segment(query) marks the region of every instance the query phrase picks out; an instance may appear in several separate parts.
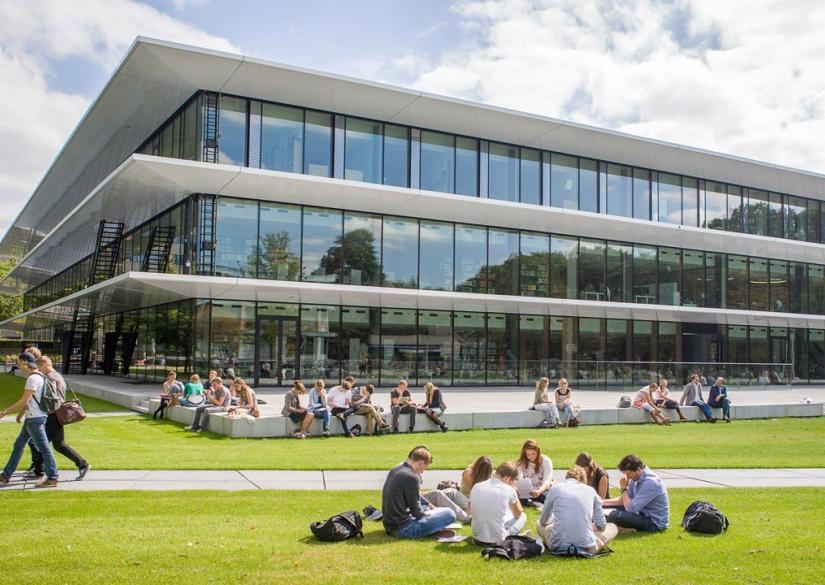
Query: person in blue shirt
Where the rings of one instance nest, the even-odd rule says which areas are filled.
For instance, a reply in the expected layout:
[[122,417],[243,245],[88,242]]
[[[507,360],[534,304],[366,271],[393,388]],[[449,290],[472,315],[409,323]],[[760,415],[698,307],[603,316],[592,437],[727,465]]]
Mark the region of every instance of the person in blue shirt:
[[730,401],[728,397],[727,389],[725,385],[725,381],[723,377],[718,377],[712,387],[711,385],[708,402],[708,405],[713,408],[721,408],[723,413],[723,417],[726,423],[731,423],[730,410]]
[[665,530],[669,525],[669,499],[666,487],[658,476],[646,467],[640,458],[633,454],[625,456],[620,462],[617,468],[626,476],[620,480],[621,493],[619,497],[602,501],[603,507],[614,507],[607,516],[607,521],[623,528],[647,532],[657,532]]

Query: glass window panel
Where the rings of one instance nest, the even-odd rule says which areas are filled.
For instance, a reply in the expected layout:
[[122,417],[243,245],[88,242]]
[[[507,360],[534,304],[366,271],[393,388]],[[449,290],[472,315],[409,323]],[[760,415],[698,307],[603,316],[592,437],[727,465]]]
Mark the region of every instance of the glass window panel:
[[586,300],[597,301],[605,301],[605,254],[606,246],[604,241],[598,240],[592,240],[581,238],[579,249],[579,298]]
[[347,117],[346,122],[345,155],[345,179],[374,183],[380,183],[382,175],[381,167],[383,146],[382,123],[374,121]]
[[658,324],[657,347],[657,361],[662,362],[671,362],[680,360],[681,352],[681,323],[661,322]]
[[692,250],[684,250],[682,254],[682,281],[681,298],[683,306],[696,306],[701,307],[705,306],[705,258],[703,252]]
[[455,385],[485,384],[486,356],[486,326],[484,313],[456,312],[454,316],[454,369],[453,380]]
[[301,173],[303,168],[303,147],[304,113],[302,109],[265,103],[262,106],[261,151],[261,168],[286,172]]
[[302,280],[311,282],[334,283],[340,283],[341,267],[342,213],[338,211],[305,207],[303,214],[302,257]]
[[427,131],[421,131],[421,174],[420,179],[421,189],[440,192],[454,193],[455,144],[455,137],[449,134]]
[[164,157],[172,157],[172,141],[173,135],[172,128],[169,123],[161,132],[160,143],[160,155]]
[[706,181],[705,199],[706,205],[705,209],[706,215],[706,219],[705,224],[707,228],[724,230],[726,229],[727,207],[727,195],[725,185],[718,183]]
[[724,361],[735,363],[749,363],[748,326],[728,326],[727,328],[727,355]]
[[606,288],[606,300],[616,302],[631,302],[632,288],[632,265],[633,249],[631,245],[622,244],[614,242],[607,243]]
[[348,284],[368,286],[381,286],[381,244],[382,224],[380,216],[346,212],[344,216],[343,259],[343,283]]
[[418,220],[393,217],[385,217],[383,231],[383,286],[387,287],[408,288],[417,288],[418,284]]
[[[605,320],[592,318],[579,318],[578,341],[578,356],[579,362],[592,362],[604,360],[604,344],[605,336],[603,328]],[[581,368],[584,380],[593,381],[593,376],[596,371],[587,365],[582,365]]]
[[639,169],[634,169],[633,174],[633,217],[639,219],[650,220],[651,216],[651,192],[650,171]]
[[747,256],[728,255],[727,262],[727,278],[728,282],[727,295],[727,308],[746,310],[748,309],[748,267]]
[[604,357],[605,361],[614,361],[619,362],[628,361],[630,358],[629,350],[628,321],[616,319],[606,319],[606,334],[605,353]]
[[681,177],[677,175],[673,175],[664,173],[658,173],[658,222],[669,223],[678,225],[682,223],[682,206]]
[[577,299],[578,281],[578,240],[574,238],[558,236],[551,236],[551,266],[550,271],[551,297]]
[[698,183],[696,179],[684,177],[682,184],[683,218],[683,225],[691,226],[695,227],[699,225],[699,212]]
[[808,313],[808,293],[806,267],[805,263],[799,262],[788,262],[789,274],[789,292],[791,312],[796,313]]
[[237,165],[242,166],[246,165],[247,129],[247,99],[231,97],[222,95],[220,99],[219,124],[219,149],[218,160],[219,164]]
[[768,204],[768,194],[762,191],[751,189],[746,192],[748,193],[747,219],[748,233],[755,235],[767,235]]
[[523,384],[549,375],[549,360],[550,356],[549,335],[549,317],[537,315],[520,315],[519,320],[519,341],[517,354],[520,358],[519,367],[519,377]]
[[172,151],[171,156],[174,158],[180,158],[181,134],[181,122],[182,114],[178,114],[174,119],[171,125],[172,127]]
[[420,227],[419,288],[429,290],[451,291],[453,287],[453,225],[448,223],[422,221]]
[[654,360],[654,349],[653,322],[636,320],[632,322],[633,324],[633,340],[632,344],[633,350],[633,361],[649,362]]
[[547,235],[531,232],[521,232],[520,237],[520,292],[521,296],[546,297],[550,294],[549,261],[550,239]]
[[410,381],[410,384],[415,384],[415,374],[417,347],[416,311],[411,309],[382,309],[381,314],[381,384],[386,385],[395,384],[402,379]]
[[807,202],[806,221],[807,225],[806,232],[806,241],[819,243],[821,240],[821,227],[820,206],[820,202],[810,199]]
[[198,160],[198,117],[199,112],[198,105],[198,100],[194,99],[186,108],[184,114],[184,122],[182,146],[182,158],[188,160]]
[[727,279],[726,262],[726,254],[708,253],[705,254],[706,267],[706,306],[710,308],[725,308],[726,304],[728,283]]
[[659,247],[658,266],[659,304],[679,306],[681,303],[680,287],[681,283],[681,260],[682,252],[680,249]]
[[304,144],[304,174],[327,177],[331,176],[332,142],[332,115],[314,111],[306,111],[305,115]]
[[[749,361],[752,363],[769,363],[770,359],[768,332],[768,327],[752,326],[749,329],[750,338],[749,343],[750,352]],[[767,369],[758,371],[757,381],[762,384],[769,383],[769,373]]]
[[494,229],[490,229],[488,236],[488,265],[486,271],[486,286],[488,294],[518,295],[519,273],[518,261],[519,253],[519,233],[515,231],[510,231]]
[[437,385],[450,385],[452,376],[452,349],[453,344],[452,331],[452,315],[450,311],[435,311],[427,310],[418,312],[418,344],[417,348],[418,360],[418,383],[423,384],[429,380]]
[[222,374],[220,366],[235,361],[236,376],[248,377],[254,358],[256,318],[255,302],[227,301],[212,301],[210,363],[212,369],[216,369]]
[[655,247],[642,246],[636,245],[633,251],[633,303],[656,304],[656,299],[657,287],[656,278],[657,270],[656,266],[657,250]]
[[539,151],[523,148],[521,151],[521,169],[520,186],[521,202],[541,205],[541,166],[540,162],[541,158]]
[[519,183],[518,165],[519,167],[518,147],[491,142],[489,146],[489,198],[507,201],[518,201]]
[[[220,276],[230,276],[250,278],[256,278],[258,221],[258,203],[244,200],[220,198],[218,203],[216,229],[215,275]],[[148,247],[148,234],[146,245]]]
[[487,229],[458,224],[455,228],[455,291],[462,292],[482,293],[486,292],[481,277],[487,262]]
[[810,329],[808,332],[808,364],[809,366],[808,375],[810,383],[821,383],[825,377],[825,331],[818,329]]
[[796,328],[791,330],[791,338],[790,342],[792,347],[792,356],[790,361],[793,363],[793,381],[808,381],[808,370],[807,359],[808,355],[807,342],[807,329]]
[[578,332],[578,318],[572,317],[550,317],[550,352],[551,360],[549,376],[552,380],[556,380],[560,377],[565,377],[569,380],[575,379],[575,361],[578,356],[578,346],[577,342]]
[[579,186],[579,209],[583,211],[593,212],[595,213],[599,211],[598,204],[598,184],[597,161],[586,159],[580,159]]
[[478,141],[474,139],[462,137],[456,137],[456,178],[455,193],[461,195],[478,196]]
[[741,232],[743,228],[743,215],[742,188],[728,185],[727,190],[728,197],[727,200],[727,231]]
[[379,384],[380,330],[380,309],[376,308],[342,306],[341,311],[340,353],[341,357],[341,377],[355,376],[360,384]]
[[778,312],[784,312],[789,310],[788,297],[788,263],[783,260],[775,260],[771,259],[769,264],[770,274],[770,302],[771,310]]
[[383,183],[390,186],[409,187],[409,130],[405,127],[386,124],[384,128],[384,159],[383,172],[384,176]]
[[260,228],[258,277],[266,279],[296,281],[300,279],[301,217],[301,210],[298,206],[261,202],[260,207]]
[[782,199],[782,195],[774,193],[770,193],[768,207],[768,236],[781,238],[785,237],[784,217]]
[[576,157],[567,156],[553,153],[551,156],[551,179],[550,183],[551,197],[551,205],[555,207],[574,210],[578,209],[578,181],[579,183],[578,160]]
[[607,214],[625,217],[632,217],[633,189],[633,180],[631,167],[622,166],[613,164],[607,164]]
[[487,384],[514,384],[518,382],[517,374],[518,370],[518,357],[516,353],[518,346],[518,333],[519,319],[518,315],[490,313],[487,319]]
[[798,197],[786,196],[785,214],[787,230],[786,234],[789,239],[798,240],[805,240],[806,236],[806,216],[807,204],[806,200]]
[[769,289],[768,260],[763,258],[755,258],[751,257],[749,260],[749,279],[750,301],[750,310],[763,311],[768,310],[769,306]]
[[340,379],[340,310],[339,306],[309,305],[303,304],[300,309],[301,332],[300,337],[300,373],[304,380],[311,381],[322,379],[329,385],[337,384]]
[[822,265],[808,264],[808,291],[809,301],[808,312],[811,314],[820,315],[825,314],[825,275],[822,273],[825,269]]

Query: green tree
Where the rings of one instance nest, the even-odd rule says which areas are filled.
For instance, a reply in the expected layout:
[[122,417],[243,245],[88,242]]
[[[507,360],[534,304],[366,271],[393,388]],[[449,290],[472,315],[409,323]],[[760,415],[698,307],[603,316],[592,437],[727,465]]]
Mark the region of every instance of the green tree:
[[[257,257],[259,261],[259,267],[258,278],[274,280],[287,280],[292,281],[299,280],[300,264],[300,257],[292,252],[290,246],[290,236],[288,232],[282,231],[275,233],[270,233],[265,235],[258,249]],[[253,278],[256,273],[256,254],[250,254],[247,260],[246,274]]]
[[[350,231],[342,237],[336,238],[335,245],[331,246],[322,258],[320,264],[328,274],[338,272],[342,267],[342,249],[344,254],[343,263],[343,273],[345,277],[345,281],[354,284],[371,285],[375,286],[380,285],[380,267],[373,234],[368,230],[363,228]],[[356,271],[360,271],[360,282],[348,281]]]
[[[0,322],[23,312],[23,299],[22,295],[12,295],[0,293]],[[0,281],[17,265],[18,261],[15,257],[0,261]]]

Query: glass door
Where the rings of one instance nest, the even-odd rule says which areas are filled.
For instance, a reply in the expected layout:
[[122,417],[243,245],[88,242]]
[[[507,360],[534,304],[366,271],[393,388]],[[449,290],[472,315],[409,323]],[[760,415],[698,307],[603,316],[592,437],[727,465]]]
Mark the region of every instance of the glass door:
[[255,375],[254,380],[256,387],[267,386],[281,387],[290,385],[294,379],[299,377],[297,354],[299,329],[298,318],[293,318],[270,316],[262,316],[257,319],[255,362]]

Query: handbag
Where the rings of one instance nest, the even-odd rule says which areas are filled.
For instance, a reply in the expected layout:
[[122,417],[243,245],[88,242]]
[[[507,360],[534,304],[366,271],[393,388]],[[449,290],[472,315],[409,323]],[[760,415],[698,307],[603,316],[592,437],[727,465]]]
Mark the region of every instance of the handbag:
[[72,389],[68,386],[68,390],[73,394],[73,399],[68,401],[63,402],[59,408],[55,412],[58,422],[63,426],[79,422],[85,419],[87,415],[80,400]]

